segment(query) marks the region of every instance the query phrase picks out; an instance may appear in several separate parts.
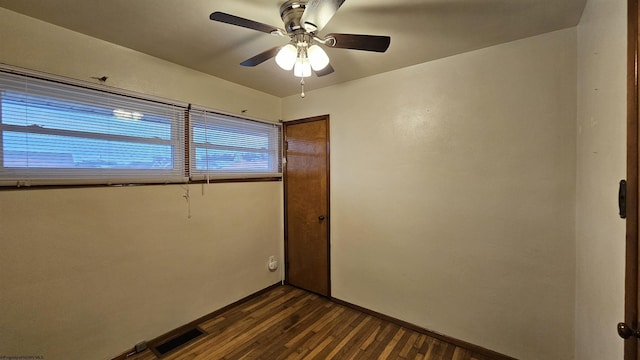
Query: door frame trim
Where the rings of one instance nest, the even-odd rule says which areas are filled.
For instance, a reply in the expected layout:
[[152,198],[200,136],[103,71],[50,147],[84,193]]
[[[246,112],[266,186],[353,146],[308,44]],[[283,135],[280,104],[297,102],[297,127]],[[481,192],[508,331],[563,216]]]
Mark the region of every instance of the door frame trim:
[[[638,136],[639,110],[638,66],[639,50],[638,42],[639,27],[638,0],[628,0],[627,5],[628,9],[627,58],[627,166],[626,223],[625,258],[625,299],[624,322],[634,328],[638,328],[638,224],[638,158],[639,149]],[[624,360],[638,360],[638,339],[633,337],[624,341]]]
[[[305,123],[326,120],[326,186],[327,206],[326,213],[327,235],[327,297],[331,298],[332,294],[331,279],[331,209],[330,162],[330,114],[316,116],[283,122],[283,134],[282,138],[283,158],[287,157],[285,148],[286,140],[286,127]],[[283,201],[284,215],[284,253],[285,275],[284,282],[289,285],[292,285],[289,283],[288,252],[287,199],[287,168],[285,159],[285,164],[283,167],[283,189],[284,197]]]

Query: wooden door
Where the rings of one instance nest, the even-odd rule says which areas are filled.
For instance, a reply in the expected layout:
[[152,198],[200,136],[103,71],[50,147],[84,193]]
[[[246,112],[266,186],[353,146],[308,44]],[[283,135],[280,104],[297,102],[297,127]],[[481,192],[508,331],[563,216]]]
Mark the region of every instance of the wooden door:
[[[638,179],[639,143],[639,96],[638,79],[639,35],[639,15],[638,0],[628,0],[628,44],[627,89],[627,169],[626,218],[626,260],[625,283],[625,306],[624,325],[632,329],[638,329],[638,315],[639,303],[638,288],[639,272],[638,261],[639,257],[638,236],[639,211],[638,206],[639,183]],[[624,343],[624,360],[640,360],[640,355],[638,351],[638,340],[637,335],[626,339]]]
[[329,116],[322,116],[284,123],[285,156],[286,160],[284,169],[285,195],[285,279],[287,283],[325,296],[330,296],[329,248]]

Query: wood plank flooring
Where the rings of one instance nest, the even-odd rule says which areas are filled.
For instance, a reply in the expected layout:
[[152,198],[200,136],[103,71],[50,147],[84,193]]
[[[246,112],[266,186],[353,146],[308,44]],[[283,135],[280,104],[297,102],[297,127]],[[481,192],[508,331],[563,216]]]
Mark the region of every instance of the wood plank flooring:
[[[290,286],[279,286],[264,294],[230,309],[198,325],[207,334],[163,356],[165,360],[278,359],[410,359],[433,360],[493,360],[484,356],[341,305],[319,296]],[[135,360],[153,360],[158,359],[150,349],[129,358]]]

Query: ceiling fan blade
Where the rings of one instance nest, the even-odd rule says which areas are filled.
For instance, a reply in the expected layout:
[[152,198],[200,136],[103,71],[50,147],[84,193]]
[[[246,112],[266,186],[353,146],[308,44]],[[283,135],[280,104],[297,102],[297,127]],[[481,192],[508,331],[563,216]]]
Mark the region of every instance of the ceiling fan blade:
[[278,52],[282,46],[277,46],[254,56],[253,57],[242,62],[240,65],[250,67],[256,66],[276,56]]
[[329,64],[323,69],[318,71],[315,71],[316,76],[320,77],[328,75],[334,72],[334,71],[333,67]]
[[261,23],[251,20],[233,15],[221,12],[214,12],[210,14],[210,19],[216,21],[247,28],[271,34],[286,35],[286,31],[273,26]]
[[336,48],[352,49],[378,52],[385,52],[388,48],[391,40],[389,36],[367,35],[345,34],[329,34],[324,38],[328,40],[325,45]]
[[311,32],[316,31],[320,31],[330,20],[345,1],[346,0],[309,0],[300,21],[307,30]]

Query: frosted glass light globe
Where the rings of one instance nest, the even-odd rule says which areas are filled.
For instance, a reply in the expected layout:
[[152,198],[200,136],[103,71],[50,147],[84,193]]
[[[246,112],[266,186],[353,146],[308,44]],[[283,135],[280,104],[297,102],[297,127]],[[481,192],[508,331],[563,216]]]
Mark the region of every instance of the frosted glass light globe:
[[329,58],[325,51],[321,47],[317,45],[313,45],[308,48],[307,52],[312,67],[314,71],[318,71],[324,69],[329,63]]
[[284,70],[288,71],[293,69],[294,65],[296,62],[297,55],[297,51],[296,47],[291,44],[287,44],[279,50],[278,54],[276,55],[275,60],[279,67],[280,67]]
[[308,58],[298,58],[295,63],[294,70],[294,76],[297,77],[302,77],[302,78],[311,76],[311,64]]

